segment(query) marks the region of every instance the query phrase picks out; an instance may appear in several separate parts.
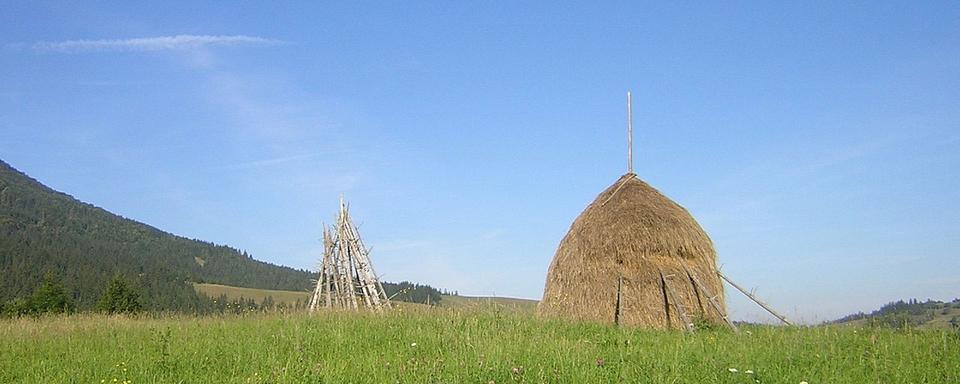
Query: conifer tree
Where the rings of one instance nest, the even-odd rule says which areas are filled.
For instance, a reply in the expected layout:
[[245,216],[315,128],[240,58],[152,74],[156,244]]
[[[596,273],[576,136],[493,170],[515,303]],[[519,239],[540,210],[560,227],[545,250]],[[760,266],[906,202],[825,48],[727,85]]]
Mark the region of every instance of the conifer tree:
[[98,303],[97,308],[102,311],[109,313],[134,313],[139,312],[142,308],[138,293],[131,287],[126,282],[121,275],[117,274],[108,284],[106,290]]
[[47,273],[41,286],[35,291],[30,299],[31,308],[34,313],[71,313],[75,310],[75,305],[68,295],[62,283],[58,281],[53,273]]

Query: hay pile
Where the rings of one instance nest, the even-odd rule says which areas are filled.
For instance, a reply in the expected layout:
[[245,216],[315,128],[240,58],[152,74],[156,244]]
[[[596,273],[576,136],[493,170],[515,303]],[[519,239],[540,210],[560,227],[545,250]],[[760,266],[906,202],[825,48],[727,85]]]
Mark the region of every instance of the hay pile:
[[[698,318],[714,323],[722,323],[726,313],[722,284],[716,273],[716,255],[711,241],[689,212],[629,172],[599,195],[574,222],[559,246],[548,273],[544,295],[538,307],[539,314],[576,320],[613,323],[617,312],[617,292],[621,276],[619,323],[624,325],[657,328],[685,328],[669,291],[691,321]],[[708,295],[713,295],[716,307],[708,302]],[[666,278],[667,284],[662,283],[661,272]]]

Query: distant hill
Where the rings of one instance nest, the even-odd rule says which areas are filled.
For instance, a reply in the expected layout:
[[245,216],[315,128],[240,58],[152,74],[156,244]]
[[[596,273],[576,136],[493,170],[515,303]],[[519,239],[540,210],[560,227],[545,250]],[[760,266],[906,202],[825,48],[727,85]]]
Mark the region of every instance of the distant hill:
[[137,285],[149,309],[178,310],[195,309],[203,303],[189,282],[209,282],[262,289],[303,290],[310,286],[309,272],[255,260],[248,255],[230,247],[173,235],[139,222],[121,217],[47,187],[0,160],[0,280],[0,303],[30,294],[46,273],[51,273],[61,281],[77,302],[80,309],[91,309],[104,290],[105,282],[116,274],[120,274]]
[[[231,247],[177,236],[139,222],[122,217],[49,188],[0,160],[0,305],[13,299],[30,295],[48,273],[63,283],[82,311],[93,308],[111,278],[119,274],[132,283],[142,295],[148,310],[202,311],[214,308],[209,297],[217,297],[222,293],[215,289],[198,291],[195,286],[224,286],[255,291],[277,291],[305,295],[312,285],[313,273],[256,260],[247,254]],[[440,291],[430,286],[406,282],[396,283],[383,282],[385,290],[397,300],[416,302],[437,302],[442,299]]]
[[868,314],[863,312],[846,316],[831,322],[833,324],[846,324],[880,326],[887,326],[897,328],[909,327],[928,328],[960,328],[960,297],[950,302],[928,300],[922,302],[916,299],[888,303],[879,309]]

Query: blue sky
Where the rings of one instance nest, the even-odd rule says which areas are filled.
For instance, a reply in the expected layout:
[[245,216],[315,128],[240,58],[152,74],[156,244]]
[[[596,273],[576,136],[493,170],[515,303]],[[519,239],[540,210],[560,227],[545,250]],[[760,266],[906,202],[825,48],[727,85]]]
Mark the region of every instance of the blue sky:
[[[905,297],[949,299],[960,296],[960,7],[956,2],[651,4],[609,2],[560,5],[546,2],[246,3],[166,3],[5,2],[0,17],[0,158],[54,188],[114,212],[184,236],[235,246],[265,261],[311,269],[319,255],[321,222],[332,220],[341,192],[350,202],[378,270],[386,280],[412,280],[467,294],[539,298],[554,249],[580,211],[625,170],[625,90],[634,90],[636,173],[688,209],[715,241],[723,271],[790,316],[808,322],[830,319]],[[769,321],[769,317],[728,289],[731,311],[739,319]]]

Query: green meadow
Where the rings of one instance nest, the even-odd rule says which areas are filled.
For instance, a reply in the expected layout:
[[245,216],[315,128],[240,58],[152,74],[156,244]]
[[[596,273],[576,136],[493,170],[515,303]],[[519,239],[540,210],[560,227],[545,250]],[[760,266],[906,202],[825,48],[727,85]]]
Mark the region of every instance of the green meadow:
[[960,383],[960,333],[947,329],[905,330],[844,326],[792,327],[744,326],[738,334],[728,329],[706,329],[693,333],[619,328],[611,326],[539,319],[526,312],[492,306],[467,309],[407,307],[381,314],[332,312],[311,315],[304,313],[267,313],[198,317],[175,315],[110,316],[90,314],[0,320],[0,383],[504,383],[634,383]]

